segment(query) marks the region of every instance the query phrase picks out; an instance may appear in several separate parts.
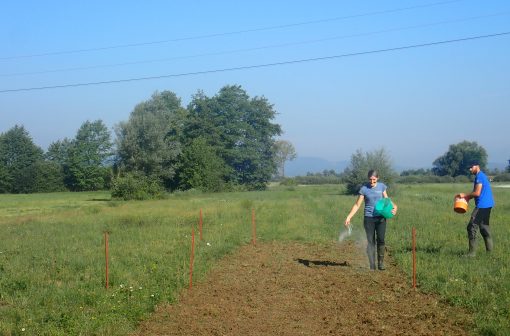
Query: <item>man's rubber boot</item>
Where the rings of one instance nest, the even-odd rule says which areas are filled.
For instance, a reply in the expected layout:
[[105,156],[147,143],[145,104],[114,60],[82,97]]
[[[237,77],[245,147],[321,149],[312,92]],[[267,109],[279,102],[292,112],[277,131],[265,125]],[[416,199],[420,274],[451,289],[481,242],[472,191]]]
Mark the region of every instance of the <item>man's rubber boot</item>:
[[385,246],[383,245],[377,247],[378,261],[378,269],[381,270],[385,270],[384,262]]
[[491,237],[484,237],[484,239],[486,250],[487,252],[491,252],[493,249],[493,242]]
[[469,250],[467,255],[466,253],[466,257],[476,257],[476,240],[474,239],[470,239],[469,242]]

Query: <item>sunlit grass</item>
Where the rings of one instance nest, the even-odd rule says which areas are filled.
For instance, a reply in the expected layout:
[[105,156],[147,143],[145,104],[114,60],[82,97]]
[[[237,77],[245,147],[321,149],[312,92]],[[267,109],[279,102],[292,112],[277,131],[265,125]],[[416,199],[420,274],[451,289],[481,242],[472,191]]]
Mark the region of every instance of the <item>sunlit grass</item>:
[[[164,200],[136,202],[110,202],[108,193],[66,193],[23,195],[0,195],[0,334],[51,335],[124,335],[135,328],[138,322],[148,316],[157,303],[175,301],[179,292],[188,287],[191,234],[193,228],[196,240],[194,282],[203,279],[215,261],[252,240],[252,210],[254,210],[258,242],[277,240],[321,243],[335,240],[356,197],[343,195],[343,186],[278,187],[262,192],[250,192],[207,194],[189,192],[173,194]],[[497,204],[493,212],[491,225],[494,233],[495,251],[489,256],[484,254],[482,240],[478,258],[468,259],[461,257],[467,248],[466,227],[469,214],[459,215],[452,211],[453,193],[471,189],[470,185],[453,184],[449,185],[434,185],[398,186],[398,192],[390,195],[399,204],[399,214],[389,221],[387,243],[391,253],[403,271],[411,278],[411,228],[417,229],[418,284],[421,291],[438,293],[449,303],[466,307],[474,313],[478,334],[493,335],[509,335],[510,284],[508,264],[510,204],[510,189],[494,188]],[[109,232],[109,290],[105,289],[104,231]],[[361,209],[353,220],[357,237],[363,236]],[[200,209],[203,214],[203,237],[200,241],[198,224]]]

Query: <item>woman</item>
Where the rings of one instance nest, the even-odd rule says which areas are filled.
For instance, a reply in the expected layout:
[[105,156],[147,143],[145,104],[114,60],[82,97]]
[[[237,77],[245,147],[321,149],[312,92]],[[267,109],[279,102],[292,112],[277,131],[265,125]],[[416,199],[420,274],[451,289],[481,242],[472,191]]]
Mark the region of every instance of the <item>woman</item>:
[[[367,240],[367,252],[371,271],[375,269],[375,255],[377,249],[378,259],[378,270],[384,270],[385,237],[386,227],[386,219],[374,212],[376,203],[383,198],[388,198],[387,191],[387,186],[383,183],[378,181],[378,172],[371,169],[368,173],[368,178],[369,182],[363,185],[359,191],[359,195],[356,201],[348,215],[345,221],[345,226],[348,227],[351,225],[351,220],[360,207],[363,201],[365,202],[364,211],[364,224]],[[394,202],[392,212],[394,216],[397,211],[397,207]]]

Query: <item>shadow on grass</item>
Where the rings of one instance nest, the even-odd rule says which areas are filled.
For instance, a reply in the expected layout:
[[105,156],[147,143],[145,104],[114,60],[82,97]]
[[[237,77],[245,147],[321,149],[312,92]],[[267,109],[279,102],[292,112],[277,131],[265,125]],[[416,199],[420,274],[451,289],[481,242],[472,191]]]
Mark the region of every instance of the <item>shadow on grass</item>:
[[[442,248],[441,246],[424,246],[422,247],[416,247],[416,252],[422,252],[430,254],[438,254],[441,252]],[[407,253],[409,252],[412,252],[412,247],[406,247],[402,250]]]
[[306,267],[310,267],[310,265],[321,266],[341,266],[346,267],[350,266],[348,262],[346,261],[345,261],[341,263],[329,261],[314,260],[310,260],[298,258],[294,259],[299,263],[305,265]]
[[[490,260],[495,260],[500,259],[494,257],[491,253],[487,253],[484,249],[479,249],[475,256],[468,255],[468,249],[461,249],[463,248],[455,249],[445,249],[442,247],[433,246],[424,247],[416,248],[416,253],[423,253],[431,255],[441,254],[445,256],[449,256],[458,258],[466,260],[470,260],[475,259],[482,256],[486,256],[492,259]],[[400,253],[412,253],[412,247],[406,247],[402,249],[401,248]]]

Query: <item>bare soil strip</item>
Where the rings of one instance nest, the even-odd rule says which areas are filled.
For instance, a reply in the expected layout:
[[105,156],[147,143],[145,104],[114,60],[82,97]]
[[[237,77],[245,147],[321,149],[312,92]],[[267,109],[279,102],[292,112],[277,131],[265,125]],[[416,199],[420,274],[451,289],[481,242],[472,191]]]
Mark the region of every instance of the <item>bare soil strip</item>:
[[467,335],[472,326],[468,314],[459,309],[445,305],[432,295],[427,295],[411,288],[411,284],[394,265],[387,264],[387,271],[372,271],[368,270],[362,246],[352,240],[326,246],[295,243],[280,243],[276,242],[244,246],[235,253],[223,259],[213,268],[204,281],[183,292],[177,304],[160,306],[148,321],[143,321],[135,335],[295,335]]

